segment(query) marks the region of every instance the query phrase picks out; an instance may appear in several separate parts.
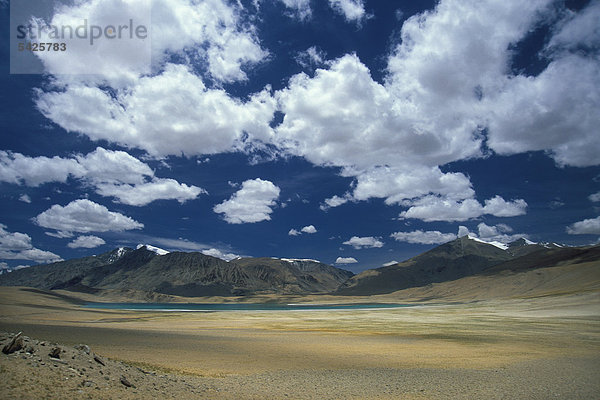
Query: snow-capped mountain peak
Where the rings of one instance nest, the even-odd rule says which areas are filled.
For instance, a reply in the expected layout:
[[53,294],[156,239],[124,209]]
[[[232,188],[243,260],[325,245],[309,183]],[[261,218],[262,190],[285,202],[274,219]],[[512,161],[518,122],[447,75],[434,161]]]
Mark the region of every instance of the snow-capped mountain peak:
[[112,252],[113,253],[108,260],[107,263],[113,263],[120,259],[126,253],[130,250],[124,247],[121,247]]
[[143,247],[146,247],[146,249],[155,253],[158,255],[165,255],[171,252],[168,251],[151,245],[144,244],[140,244],[135,248],[138,249],[139,249]]
[[509,248],[506,244],[496,241],[485,241],[479,238],[472,235],[468,235],[468,238],[475,241],[482,243],[487,244],[494,246],[503,250],[507,250]]

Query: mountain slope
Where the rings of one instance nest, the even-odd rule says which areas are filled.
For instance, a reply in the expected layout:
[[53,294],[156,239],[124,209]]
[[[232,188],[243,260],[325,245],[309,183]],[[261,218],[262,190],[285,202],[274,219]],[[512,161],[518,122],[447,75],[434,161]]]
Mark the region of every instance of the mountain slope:
[[507,270],[464,277],[457,280],[431,284],[424,286],[405,289],[384,295],[381,301],[388,301],[392,302],[440,300],[458,302],[465,302],[485,300],[544,297],[572,295],[576,302],[585,302],[590,300],[590,307],[598,307],[593,303],[597,301],[600,290],[600,259],[588,262],[564,261],[555,266],[527,269]]
[[313,260],[282,259],[266,258],[244,258],[232,261],[237,265],[248,275],[257,277],[264,282],[269,282],[271,286],[276,288],[281,292],[295,293],[310,292],[317,292],[326,293],[334,291],[349,278],[353,275],[351,272],[333,267]]
[[111,265],[134,250],[127,248],[119,248],[100,255],[63,261],[45,265],[41,265],[22,269],[0,276],[0,284],[10,286],[28,286],[43,289],[57,289],[73,285],[79,282],[81,278],[96,268]]
[[[346,295],[364,295],[389,293],[406,288],[423,286],[432,283],[455,280],[463,277],[480,273],[490,267],[512,259],[517,247],[529,247],[528,243],[513,246],[512,252],[499,247],[465,236],[435,248],[427,252],[400,263],[363,272],[351,278],[337,290],[337,294]],[[526,253],[525,248],[521,252]]]
[[485,270],[484,274],[489,275],[493,275],[503,271],[521,272],[543,268],[558,266],[565,264],[573,265],[591,262],[597,262],[600,258],[600,246],[582,247],[560,247],[543,247],[527,253],[523,256],[498,264]]
[[454,282],[466,277],[485,277],[486,282],[499,278],[505,279],[507,274],[526,273],[530,276],[540,269],[568,265],[576,269],[582,264],[600,264],[600,246],[577,248],[535,243],[520,239],[508,245],[487,243],[475,238],[465,236],[400,263],[385,267],[364,271],[358,275],[312,260],[265,258],[243,258],[228,262],[199,253],[167,252],[141,246],[136,249],[120,248],[101,255],[23,269],[0,276],[0,286],[28,286],[43,289],[61,289],[93,293],[103,290],[136,291],[140,293],[173,295],[189,297],[265,294],[286,294],[300,295],[311,294],[366,295],[386,294],[410,288],[422,288],[432,284]]
[[171,252],[163,255],[155,255],[149,260],[134,268],[124,267],[103,276],[97,282],[91,282],[94,286],[109,289],[128,289],[133,288],[139,290],[191,297],[198,296],[229,295],[255,289],[252,278],[246,275],[235,265],[217,258],[198,253]]
[[169,252],[157,252],[153,247],[140,246],[135,250],[127,248],[117,249],[99,256],[89,257],[27,268],[0,276],[0,285],[13,286],[28,286],[44,289],[63,289],[79,291],[92,292],[102,289],[128,289],[191,297],[206,296],[224,296],[260,293],[297,294],[330,292],[335,290],[353,274],[349,272],[310,260],[295,260],[260,258],[248,258],[229,262],[199,253]]

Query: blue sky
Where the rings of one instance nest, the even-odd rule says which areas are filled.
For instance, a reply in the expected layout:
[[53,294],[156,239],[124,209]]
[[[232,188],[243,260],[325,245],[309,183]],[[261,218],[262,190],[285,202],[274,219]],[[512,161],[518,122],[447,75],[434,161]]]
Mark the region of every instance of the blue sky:
[[[28,53],[43,74],[24,74],[9,63],[13,53],[8,40],[1,44],[0,189],[0,268],[6,269],[101,253],[116,247],[146,243],[170,250],[199,251],[229,260],[235,256],[311,258],[357,272],[408,258],[468,232],[485,240],[507,242],[523,236],[531,240],[579,245],[597,243],[600,236],[600,1],[442,0],[438,2],[342,0],[153,1],[92,0],[75,5],[66,2],[41,16],[49,25],[76,24],[83,16],[102,27],[120,23],[123,4],[132,6],[133,16],[151,27],[149,36],[137,42],[99,40],[91,47],[71,38],[46,40],[67,43],[67,52]],[[1,1],[2,26],[8,31],[12,7]]]

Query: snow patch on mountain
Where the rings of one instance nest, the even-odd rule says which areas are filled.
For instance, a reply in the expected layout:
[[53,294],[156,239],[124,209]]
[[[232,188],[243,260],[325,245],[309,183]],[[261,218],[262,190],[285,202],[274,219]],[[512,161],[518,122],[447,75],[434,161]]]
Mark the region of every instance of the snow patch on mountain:
[[139,248],[145,247],[146,249],[155,253],[158,255],[165,255],[171,252],[168,251],[151,245],[144,244],[140,244],[135,248],[137,249],[141,249]]
[[108,263],[111,264],[115,262],[121,258],[121,257],[129,250],[124,247],[119,247],[121,248],[116,249],[115,253],[111,255],[109,259],[108,258]]
[[468,235],[468,238],[475,241],[486,244],[494,246],[503,250],[508,250],[509,246],[503,243],[496,241],[485,241],[479,238],[472,235]]
[[291,263],[298,262],[311,262],[320,263],[320,261],[313,259],[306,259],[288,258],[282,258],[272,257],[273,259],[277,259]]

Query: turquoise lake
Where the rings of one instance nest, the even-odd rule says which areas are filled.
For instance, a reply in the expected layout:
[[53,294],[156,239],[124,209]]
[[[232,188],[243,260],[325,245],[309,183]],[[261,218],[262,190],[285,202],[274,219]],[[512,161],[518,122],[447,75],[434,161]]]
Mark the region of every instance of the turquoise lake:
[[291,311],[298,310],[305,311],[328,310],[351,310],[374,309],[382,309],[408,307],[415,306],[407,304],[394,304],[386,303],[382,304],[374,303],[352,304],[294,304],[272,303],[221,303],[217,304],[203,303],[87,303],[82,306],[85,308],[123,310],[156,311],[173,312],[196,312],[219,311]]

